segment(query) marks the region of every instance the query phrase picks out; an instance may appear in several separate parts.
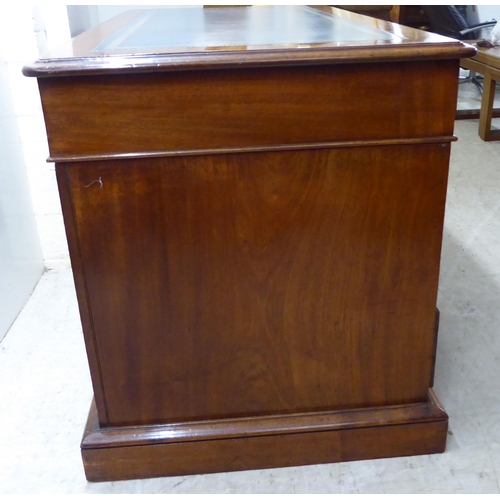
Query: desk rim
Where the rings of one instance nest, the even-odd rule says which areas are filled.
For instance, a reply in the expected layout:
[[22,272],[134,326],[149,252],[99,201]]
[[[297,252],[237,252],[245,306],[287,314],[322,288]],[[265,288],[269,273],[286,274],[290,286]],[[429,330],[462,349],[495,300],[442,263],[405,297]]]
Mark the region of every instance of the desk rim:
[[68,76],[78,76],[102,74],[124,74],[162,72],[189,70],[209,70],[227,68],[246,68],[250,67],[331,65],[359,63],[370,63],[429,60],[459,59],[473,57],[476,48],[459,42],[438,44],[419,44],[404,46],[390,46],[336,47],[316,48],[301,50],[292,49],[260,51],[248,51],[242,54],[232,52],[202,53],[195,52],[191,53],[94,57],[51,60],[41,60],[23,67],[24,76],[41,78]]
[[[325,43],[312,44],[307,47],[271,45],[250,48],[245,50],[226,49],[214,51],[207,48],[178,50],[167,52],[125,53],[107,54],[90,52],[101,36],[109,36],[135,16],[138,11],[129,11],[78,36],[58,51],[54,51],[34,63],[23,67],[24,76],[41,78],[50,77],[100,74],[163,72],[185,70],[252,67],[267,66],[287,66],[327,64],[332,65],[354,63],[375,63],[408,60],[457,59],[471,57],[477,52],[476,48],[463,42],[384,21],[377,21],[377,28],[390,33],[397,33],[405,39],[401,43],[355,42],[351,44]],[[351,20],[360,24],[371,26],[373,22],[372,18],[328,6],[318,6],[314,8],[332,16]]]

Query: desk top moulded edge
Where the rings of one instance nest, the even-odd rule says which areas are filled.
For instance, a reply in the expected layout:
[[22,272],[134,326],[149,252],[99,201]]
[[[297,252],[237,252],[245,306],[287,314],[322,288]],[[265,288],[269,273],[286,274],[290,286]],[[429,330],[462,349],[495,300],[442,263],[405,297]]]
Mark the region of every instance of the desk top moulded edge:
[[472,46],[456,40],[330,7],[314,7],[325,14],[389,33],[397,40],[347,43],[325,43],[270,45],[254,47],[217,47],[183,48],[160,50],[148,53],[120,52],[93,52],[96,46],[135,19],[142,11],[128,11],[76,37],[58,50],[23,68],[24,75],[37,78],[102,74],[158,72],[186,70],[265,66],[288,66],[359,63],[366,62],[388,62],[405,60],[460,59],[474,56],[477,50]]

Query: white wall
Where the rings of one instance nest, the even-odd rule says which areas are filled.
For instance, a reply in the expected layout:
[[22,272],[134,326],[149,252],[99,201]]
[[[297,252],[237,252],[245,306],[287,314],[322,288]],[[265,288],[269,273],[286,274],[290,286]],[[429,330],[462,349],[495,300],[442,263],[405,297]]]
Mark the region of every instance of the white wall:
[[37,6],[22,2],[3,2],[0,6],[0,246],[0,340],[24,305],[45,267],[69,266],[69,257],[53,165],[47,163],[48,149],[39,93],[36,79],[23,77],[22,66],[34,61],[46,52],[66,42],[70,37],[66,5],[43,3]]
[[[67,7],[72,36],[76,36],[82,32],[98,25],[125,11],[139,9],[143,10],[147,9],[170,8],[179,7],[179,5],[162,5],[157,5],[69,5]],[[198,8],[202,8],[202,4],[198,5],[182,5],[182,7]]]
[[[500,21],[500,5],[467,5],[467,17],[469,24],[473,25],[494,20]],[[487,39],[489,38],[492,27],[487,27],[478,32],[476,36]]]
[[71,32],[71,36],[74,37],[91,28],[99,24],[98,10],[98,6],[93,5],[67,5],[67,11]]
[[97,8],[98,18],[100,23],[101,23],[119,14],[128,10],[143,9],[173,8],[178,7],[202,8],[202,5],[98,5]]
[[478,22],[485,22],[493,20],[500,21],[500,5],[476,5],[475,8],[478,14]]
[[[14,23],[5,4],[0,9],[0,341],[4,336],[29,297],[44,270],[43,258],[33,209],[18,120],[18,110],[30,105],[28,96],[15,99],[13,89],[18,88],[16,76],[22,65],[25,52],[36,55],[36,40],[30,16],[21,23]],[[19,32],[23,26],[30,30],[32,35],[26,40],[19,39]]]
[[6,37],[10,46],[16,47],[16,58],[10,76],[12,83],[12,97],[21,135],[25,162],[27,168],[32,200],[46,268],[61,267],[68,267],[70,263],[55,175],[54,164],[45,162],[49,154],[39,93],[36,79],[22,76],[22,66],[33,62],[46,52],[63,44],[71,38],[65,5],[44,3],[35,7],[20,3],[8,8],[9,16]]

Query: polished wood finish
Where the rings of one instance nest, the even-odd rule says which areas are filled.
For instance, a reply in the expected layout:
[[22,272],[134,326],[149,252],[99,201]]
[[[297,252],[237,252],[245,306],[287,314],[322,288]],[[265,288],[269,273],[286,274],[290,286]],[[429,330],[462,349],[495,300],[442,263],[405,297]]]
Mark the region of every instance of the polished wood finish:
[[82,455],[88,481],[105,481],[125,479],[192,474],[194,470],[209,473],[329,463],[381,458],[439,453],[444,451],[447,423],[442,421],[425,424],[413,424],[390,427],[351,429],[332,432],[314,432],[307,434],[292,434],[282,435],[277,439],[271,436],[252,438],[240,437],[232,440],[204,441],[193,443],[131,447],[114,447],[101,450],[83,450]]
[[460,65],[464,68],[474,71],[483,75],[484,79],[481,106],[479,113],[479,135],[483,141],[493,141],[500,140],[500,130],[492,130],[491,125],[492,118],[498,116],[498,110],[494,110],[494,104],[496,84],[500,79],[500,47],[488,48],[484,48],[478,47],[477,53],[473,58],[461,60]]
[[476,46],[478,52],[471,59],[486,65],[494,69],[500,69],[500,47],[486,48]]
[[[441,112],[442,108],[455,109],[457,95],[448,89],[456,87],[457,61],[440,61],[404,62],[399,64],[311,66],[306,73],[303,68],[270,68],[169,73],[128,75],[126,79],[118,75],[41,79],[39,83],[46,120],[51,158],[55,161],[65,160],[69,156],[78,157],[175,151],[234,149],[344,141],[402,139],[420,137],[451,136],[453,132],[453,117]],[[432,81],[441,79],[441,85],[431,86],[425,93],[419,92],[423,72]],[[113,128],[102,134],[102,123],[114,123]],[[140,126],[136,126],[137,109],[141,109]],[[121,98],[122,92],[127,94],[126,102]],[[372,95],[381,96],[374,103]],[[196,143],[192,142],[196,130]]]
[[[459,109],[456,113],[455,120],[480,119],[480,109]],[[500,118],[500,108],[492,108],[492,118]]]
[[[48,54],[35,63],[24,67],[23,72],[26,76],[45,77],[124,73],[160,72],[197,69],[236,68],[263,66],[284,66],[372,62],[377,61],[426,60],[465,58],[475,54],[475,48],[454,40],[432,33],[428,33],[331,7],[319,6],[314,10],[340,19],[344,22],[353,22],[360,26],[381,31],[392,36],[390,41],[374,38],[354,43],[347,41],[335,41],[320,43],[296,43],[247,45],[243,40],[241,45],[233,46],[222,45],[190,47],[158,47],[153,50],[137,50],[132,53],[126,50],[94,51],[95,47],[101,44],[115,31],[126,26],[141,13],[136,11],[128,12],[80,35],[64,46]],[[253,8],[237,9],[238,13],[247,12],[248,20],[241,25],[254,32],[259,30],[259,25],[252,22]],[[208,26],[204,25],[199,29],[218,32],[222,40],[227,25],[217,23]],[[189,18],[194,13],[188,8],[185,15]],[[300,33],[301,26],[296,24],[295,29]],[[287,7],[292,10],[304,7]],[[254,7],[262,12],[263,7]],[[220,11],[225,9],[209,9]]]
[[493,141],[500,140],[500,129],[492,130],[491,123],[493,116],[493,108],[497,81],[500,81],[500,71],[489,67],[487,67],[484,75],[483,92],[480,115],[479,130],[479,135],[483,141]]
[[82,443],[82,449],[98,449],[107,448],[111,445],[120,446],[135,446],[165,444],[204,440],[227,439],[244,436],[249,437],[295,433],[306,433],[319,430],[326,431],[334,431],[367,427],[374,427],[443,421],[447,421],[447,417],[432,389],[429,389],[427,401],[419,403],[359,409],[301,413],[255,417],[236,418],[141,426],[101,427],[98,421],[96,406],[93,401]]
[[[397,37],[397,25],[321,6],[322,23],[333,14],[340,23],[359,22],[373,37],[362,41],[242,47],[163,48],[158,54],[108,54],[88,52],[102,32],[95,31],[72,43],[73,58],[50,57],[26,68],[25,73],[38,76],[51,153],[56,169],[95,399],[81,448],[88,480],[111,480],[272,467],[439,452],[444,450],[448,418],[431,393],[437,337],[436,301],[448,166],[457,91],[459,59],[475,51],[459,42],[402,28],[405,37]],[[229,13],[213,8],[210,20]],[[235,16],[256,15],[241,7]],[[123,17],[111,23],[123,30]],[[139,13],[132,13],[128,22],[137,23]]]
[[444,452],[448,425],[445,413],[431,390],[428,401],[419,404],[324,413],[298,414],[282,417],[268,417],[236,420],[203,422],[196,424],[141,427],[126,427],[102,430],[97,422],[95,406],[91,408],[82,446],[82,452],[87,480],[92,481],[103,481],[149,477],[191,474],[195,471],[219,472],[325,463]]
[[[100,363],[108,418],[102,425],[125,425],[340,408],[417,402],[426,398],[433,367],[434,343],[434,318],[449,145],[426,145],[353,148],[136,160],[59,165],[66,170],[77,236],[76,244],[85,267],[85,283],[98,353],[107,363]],[[366,335],[373,328],[383,349],[362,347],[372,342]],[[411,310],[415,318],[401,336],[400,329]],[[394,361],[381,371],[387,357]],[[139,372],[137,367],[149,365],[147,372]]]

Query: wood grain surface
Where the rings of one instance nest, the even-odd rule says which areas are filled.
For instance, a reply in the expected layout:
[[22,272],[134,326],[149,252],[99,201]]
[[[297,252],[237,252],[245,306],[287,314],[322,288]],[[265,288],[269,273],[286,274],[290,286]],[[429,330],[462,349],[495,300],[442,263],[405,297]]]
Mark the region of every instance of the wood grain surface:
[[332,432],[317,432],[306,434],[291,434],[280,436],[263,436],[263,437],[150,446],[141,446],[130,448],[111,448],[95,450],[84,450],[82,454],[86,476],[89,481],[110,481],[138,479],[165,476],[178,476],[200,473],[211,473],[341,462],[349,461],[442,453],[445,448],[447,422],[434,422],[429,424],[414,424],[389,427],[354,429]]
[[500,47],[484,48],[475,46],[477,53],[472,57],[474,61],[477,61],[488,66],[492,68],[500,69]]
[[149,74],[39,79],[51,157],[56,158],[66,155],[79,156],[161,152],[265,146],[277,146],[335,141],[398,139],[452,135],[456,102],[458,60],[392,64],[320,66],[307,68],[270,68]]
[[[246,419],[240,422],[216,422],[213,430],[205,423],[205,430],[209,433],[199,434],[195,424],[183,437],[168,425],[150,428],[140,427],[123,427],[116,430],[106,429],[100,434],[96,429],[95,407],[91,409],[82,448],[82,456],[88,481],[111,481],[161,476],[219,472],[277,467],[435,453],[444,452],[447,432],[447,416],[434,398],[433,392],[429,390],[429,401],[425,404],[339,412],[330,414],[327,418],[317,414],[298,415],[282,418]],[[285,420],[282,431],[276,434],[276,426],[271,423],[275,420]],[[301,428],[297,423],[302,417],[308,421],[307,428]],[[260,427],[260,432],[247,432],[253,427]],[[121,442],[116,440],[117,433],[123,438]],[[331,424],[328,428],[324,421],[329,419]],[[91,436],[98,436],[99,442],[94,441]],[[169,436],[169,429],[173,433],[166,439],[157,438]]]
[[[23,69],[38,79],[50,151],[56,170],[96,404],[81,446],[88,480],[112,480],[261,468],[442,452],[446,442],[447,416],[428,390],[433,381],[437,331],[435,313],[448,167],[457,97],[459,60],[474,54],[476,49],[457,41],[324,6],[309,14],[323,20],[332,13],[344,25],[354,20],[366,32],[386,33],[355,42],[301,43],[212,47],[191,41],[183,47],[118,52],[129,22],[140,28],[139,12],[129,13],[75,39],[68,47]],[[207,21],[191,31],[200,40],[217,40],[220,17],[257,17],[276,10],[247,8],[200,13]],[[95,52],[96,45],[117,34],[112,50]],[[262,41],[260,23],[247,23],[244,27]]]
[[57,165],[67,175],[77,236],[69,242],[84,264],[84,284],[93,327],[85,333],[96,345],[101,362],[98,378],[102,379],[108,416],[99,410],[102,425],[134,425],[408,403],[425,401],[432,376],[435,337],[434,322],[449,144],[432,144],[170,158]]

